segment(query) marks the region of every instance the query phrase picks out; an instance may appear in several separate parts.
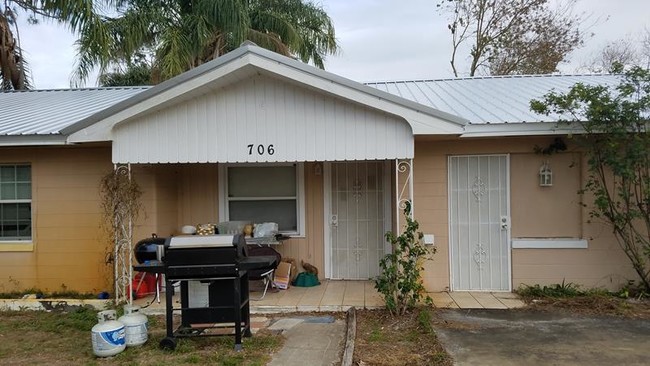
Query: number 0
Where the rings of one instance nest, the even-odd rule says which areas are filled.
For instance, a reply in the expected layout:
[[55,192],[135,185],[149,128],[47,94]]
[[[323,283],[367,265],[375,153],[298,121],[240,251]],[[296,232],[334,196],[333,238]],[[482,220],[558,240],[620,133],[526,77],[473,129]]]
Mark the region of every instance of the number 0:
[[[266,146],[262,144],[258,144],[256,148],[258,155],[264,155],[265,153],[269,155],[274,155],[275,151],[273,143],[267,146]],[[248,144],[247,146],[249,155],[253,155],[255,144]]]

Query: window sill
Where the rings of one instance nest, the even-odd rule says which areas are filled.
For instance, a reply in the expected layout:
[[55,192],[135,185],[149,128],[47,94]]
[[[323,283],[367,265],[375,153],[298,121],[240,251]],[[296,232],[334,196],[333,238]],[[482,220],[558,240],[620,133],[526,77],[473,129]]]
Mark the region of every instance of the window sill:
[[512,240],[512,248],[515,249],[588,249],[588,244],[587,240],[574,238],[518,238]]
[[31,252],[34,250],[34,246],[33,242],[4,242],[0,241],[0,252]]

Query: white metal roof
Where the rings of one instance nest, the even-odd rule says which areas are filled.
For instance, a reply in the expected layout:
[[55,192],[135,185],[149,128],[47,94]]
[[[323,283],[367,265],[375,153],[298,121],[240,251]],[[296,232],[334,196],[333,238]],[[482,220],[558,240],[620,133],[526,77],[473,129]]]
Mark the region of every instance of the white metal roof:
[[[530,99],[540,98],[551,90],[566,92],[575,83],[598,84],[612,87],[618,84],[620,77],[616,75],[552,75],[481,77],[452,79],[376,82],[364,85],[315,68],[255,46],[247,45],[155,87],[121,87],[0,92],[0,145],[19,145],[75,142],[67,136],[81,136],[80,132],[102,120],[119,118],[125,111],[151,100],[163,100],[162,96],[174,90],[184,90],[190,98],[199,81],[204,82],[219,68],[225,76],[222,83],[233,82],[235,75],[226,75],[239,63],[239,77],[262,71],[327,93],[406,118],[414,129],[414,134],[449,133],[458,130],[464,137],[567,133],[551,123],[529,123],[534,122],[556,122],[559,116],[541,116],[530,111]],[[252,55],[251,61],[244,61],[246,55]],[[240,66],[247,62],[252,69]]]
[[576,83],[591,85],[597,84],[612,87],[616,86],[620,81],[620,75],[596,74],[590,75],[539,75],[517,76],[501,76],[409,81],[375,82],[365,84],[372,87],[463,118],[468,120],[471,125],[538,122],[554,122],[558,121],[558,116],[545,116],[534,113],[530,109],[530,100],[535,99],[541,99],[544,95],[552,90],[561,93],[567,92]]
[[0,92],[0,137],[16,137],[30,135],[60,135],[61,130],[93,114],[143,91],[150,87],[139,87],[94,88],[43,90]]

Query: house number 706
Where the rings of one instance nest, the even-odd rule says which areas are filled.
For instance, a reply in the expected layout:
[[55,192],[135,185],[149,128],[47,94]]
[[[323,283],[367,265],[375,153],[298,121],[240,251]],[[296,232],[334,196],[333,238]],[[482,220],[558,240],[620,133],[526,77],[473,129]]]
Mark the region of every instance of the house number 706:
[[247,145],[249,155],[253,155],[255,152],[259,155],[263,155],[267,154],[270,155],[274,155],[275,152],[273,144],[268,144],[270,145],[266,146],[262,144],[254,145],[256,144],[251,144]]

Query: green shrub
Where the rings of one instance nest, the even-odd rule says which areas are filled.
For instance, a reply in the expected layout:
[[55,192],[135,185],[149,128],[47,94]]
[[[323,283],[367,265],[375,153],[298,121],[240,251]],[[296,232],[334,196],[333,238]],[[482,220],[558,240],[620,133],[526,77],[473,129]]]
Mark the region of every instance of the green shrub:
[[587,293],[579,289],[578,285],[571,283],[565,283],[565,280],[561,284],[557,284],[546,286],[541,286],[537,284],[533,286],[525,285],[520,286],[516,293],[523,297],[539,297],[562,298],[567,298],[581,296],[585,295]]
[[[387,308],[392,315],[403,315],[423,298],[425,291],[421,278],[422,264],[427,257],[435,252],[435,248],[430,250],[422,244],[423,233],[417,231],[419,227],[418,222],[412,219],[410,202],[407,202],[403,212],[406,219],[406,227],[403,233],[398,236],[391,232],[386,233],[386,240],[391,243],[392,251],[381,259],[380,264],[382,272],[375,280],[375,287],[383,297]],[[431,301],[427,295],[427,302]]]

